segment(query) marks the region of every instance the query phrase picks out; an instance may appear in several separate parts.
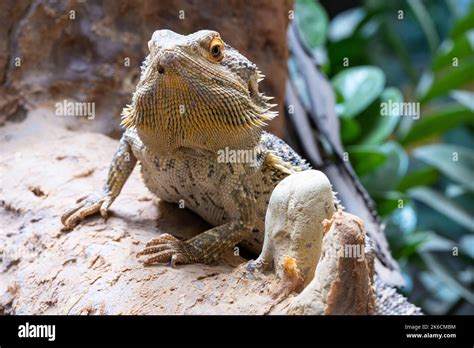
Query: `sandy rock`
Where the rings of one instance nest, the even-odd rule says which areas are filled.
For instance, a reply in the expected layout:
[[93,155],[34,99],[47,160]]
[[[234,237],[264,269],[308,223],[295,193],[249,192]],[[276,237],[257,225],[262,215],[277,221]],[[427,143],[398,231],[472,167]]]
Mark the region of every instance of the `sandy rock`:
[[[313,274],[320,252],[322,235],[329,225],[320,223],[332,214],[332,192],[325,176],[315,171],[300,173],[282,183],[270,200],[277,204],[268,212],[273,221],[261,259],[276,263],[276,272],[255,272],[243,257],[234,255],[232,250],[216,265],[185,265],[172,268],[166,265],[144,267],[136,255],[146,242],[161,233],[172,233],[185,240],[210,227],[192,212],[162,202],[147,191],[137,169],[132,173],[121,194],[111,207],[110,216],[106,222],[99,216],[90,217],[70,232],[61,232],[60,214],[79,197],[100,190],[105,180],[111,159],[118,142],[100,134],[65,131],[55,120],[53,110],[39,109],[30,113],[22,123],[10,123],[0,129],[0,313],[9,314],[285,314],[296,295],[300,301],[314,303],[317,295],[307,289],[298,295]],[[327,313],[349,310],[350,302],[340,305],[339,299],[346,294],[331,289],[327,282],[340,283],[359,281],[358,274],[363,278],[368,274],[361,272],[345,278],[341,272],[315,271],[323,289],[329,289]],[[334,265],[323,255],[318,270],[325,264]],[[350,263],[337,263],[338,267],[358,267]],[[291,313],[315,313],[312,309]],[[352,289],[347,287],[337,285],[335,289]],[[331,246],[336,241],[322,245]]]
[[265,224],[265,239],[261,254],[255,264],[269,270],[273,265],[280,279],[301,277],[302,286],[307,285],[314,276],[314,272],[321,253],[321,246],[323,235],[323,221],[331,218],[334,212],[333,195],[330,182],[322,172],[314,170],[310,170],[293,174],[280,182],[273,191],[267,212]]
[[111,215],[106,223],[100,216],[91,217],[68,233],[61,232],[60,214],[79,197],[101,189],[106,177],[110,161],[118,142],[98,133],[80,133],[65,131],[54,122],[38,122],[42,119],[54,120],[53,110],[37,110],[22,123],[8,123],[6,127],[0,127],[0,313],[12,314],[251,314],[284,313],[284,309],[289,303],[289,298],[274,297],[280,283],[273,274],[252,274],[246,270],[246,260],[230,252],[222,261],[214,265],[185,265],[174,268],[163,266],[144,267],[136,255],[146,242],[161,233],[173,233],[184,240],[210,227],[190,211],[161,202],[146,189],[137,170],[132,173],[121,194],[111,208]]
[[362,221],[355,216],[338,210],[326,225],[330,227],[323,240],[323,251],[315,273],[314,279],[291,303],[288,314],[373,314],[375,310],[375,297],[373,283],[373,261],[374,255],[373,250],[365,250],[365,233]]

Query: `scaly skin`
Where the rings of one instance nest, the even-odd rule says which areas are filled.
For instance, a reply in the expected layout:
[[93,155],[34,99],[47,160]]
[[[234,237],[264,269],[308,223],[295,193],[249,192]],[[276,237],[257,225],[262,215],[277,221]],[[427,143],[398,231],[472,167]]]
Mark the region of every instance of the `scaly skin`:
[[[111,165],[107,181],[101,194],[88,197],[61,217],[66,228],[71,228],[86,216],[99,212],[105,217],[109,206],[119,194],[136,163],[140,164],[143,178],[147,187],[160,198],[173,203],[184,202],[186,207],[195,212],[215,227],[187,241],[181,241],[170,235],[162,235],[150,241],[138,255],[152,255],[144,261],[146,265],[158,263],[210,263],[217,260],[228,250],[240,242],[257,253],[261,248],[264,235],[264,217],[272,190],[283,178],[295,171],[308,169],[309,165],[287,145],[283,141],[261,129],[265,122],[275,116],[268,98],[258,92],[258,83],[263,77],[254,64],[222,41],[218,33],[211,31],[201,31],[185,37],[166,30],[161,30],[154,33],[149,45],[150,53],[142,67],[142,74],[131,104],[124,109],[122,123],[127,127]],[[224,152],[244,151],[247,161],[220,158]]]
[[[108,208],[119,194],[135,165],[139,163],[144,181],[149,190],[162,199],[174,203],[183,203],[215,227],[187,241],[181,241],[166,233],[150,241],[137,256],[148,255],[144,265],[160,263],[210,263],[217,260],[228,250],[240,242],[258,254],[263,243],[265,214],[270,196],[275,186],[285,177],[296,171],[310,169],[309,165],[285,143],[275,136],[263,131],[262,126],[276,114],[270,110],[274,105],[267,103],[270,99],[258,91],[258,84],[263,77],[254,64],[221,40],[218,32],[203,30],[187,36],[180,35],[168,30],[155,31],[148,45],[150,51],[142,66],[142,73],[131,103],[123,111],[122,123],[126,128],[110,167],[108,178],[101,194],[81,199],[75,207],[65,212],[61,219],[66,229],[70,229],[85,217],[99,212],[106,218]],[[393,298],[400,303],[399,296],[392,289],[379,282],[377,288],[379,312],[395,314],[418,313],[418,309],[405,301],[399,311],[383,304]],[[244,160],[222,156],[223,152],[231,154],[239,151],[248,157]]]

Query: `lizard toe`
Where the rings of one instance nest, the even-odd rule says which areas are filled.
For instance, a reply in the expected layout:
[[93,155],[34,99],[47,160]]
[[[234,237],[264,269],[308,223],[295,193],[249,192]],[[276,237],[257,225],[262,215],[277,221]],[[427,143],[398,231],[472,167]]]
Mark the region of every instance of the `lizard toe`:
[[137,257],[141,257],[140,256],[152,254],[167,250],[174,250],[177,248],[173,248],[173,246],[169,244],[162,244],[162,245],[147,247],[137,253]]
[[150,266],[155,264],[166,263],[170,262],[173,256],[174,252],[173,250],[164,250],[144,260],[144,266]]
[[100,206],[100,214],[106,221],[108,218],[108,209],[112,202],[112,201],[111,197],[106,197],[104,201]]
[[184,264],[192,262],[188,248],[190,247],[184,242],[179,240],[173,236],[168,234],[164,234],[159,237],[154,239],[147,243],[144,249],[137,253],[137,257],[145,255],[153,255],[144,261],[145,266],[162,263],[170,263],[171,267],[173,267],[177,264]]
[[148,243],[147,241],[146,247],[148,247],[163,244],[167,244],[171,242],[180,242],[180,240],[170,234],[166,233],[163,234],[156,238],[151,239]]
[[91,204],[86,201],[83,201],[73,208],[69,210],[62,216],[61,220],[66,229],[72,229],[75,225],[86,217],[90,215],[94,214],[99,211],[100,207],[100,203],[96,202]]
[[70,208],[63,212],[61,219],[62,224],[67,227],[69,225],[68,222],[68,221],[70,218],[72,216],[85,205],[85,202],[81,201],[74,207]]

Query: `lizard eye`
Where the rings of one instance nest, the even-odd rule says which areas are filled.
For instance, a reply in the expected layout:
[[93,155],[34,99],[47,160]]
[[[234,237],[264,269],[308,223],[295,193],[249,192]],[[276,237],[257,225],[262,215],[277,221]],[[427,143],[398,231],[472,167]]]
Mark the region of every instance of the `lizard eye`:
[[213,60],[218,61],[222,60],[223,56],[223,43],[221,39],[217,37],[213,39],[212,38],[210,45],[210,49],[209,47],[210,54]]
[[211,50],[212,55],[215,57],[219,56],[221,52],[220,51],[220,46],[218,45],[214,45]]

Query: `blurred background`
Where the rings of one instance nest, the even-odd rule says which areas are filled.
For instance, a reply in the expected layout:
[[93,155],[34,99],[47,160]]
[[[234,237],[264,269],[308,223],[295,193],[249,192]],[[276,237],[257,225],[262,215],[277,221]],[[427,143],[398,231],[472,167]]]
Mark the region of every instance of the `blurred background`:
[[[13,141],[22,136],[30,142],[46,139],[60,127],[81,132],[94,131],[116,138],[120,137],[119,117],[122,107],[129,102],[138,80],[141,62],[147,53],[147,43],[154,30],[168,28],[184,35],[200,29],[212,29],[220,32],[224,40],[255,62],[267,77],[262,86],[267,95],[274,95],[281,115],[269,124],[269,130],[282,137],[304,154],[318,169],[335,162],[338,154],[346,158],[360,181],[352,175],[328,174],[335,187],[346,199],[346,208],[362,217],[369,229],[368,210],[375,209],[381,217],[393,258],[398,262],[405,285],[403,292],[427,314],[474,314],[474,137],[474,0],[412,0],[318,1],[314,0],[202,1],[185,0],[91,1],[1,0],[0,5],[0,128],[0,154],[6,157],[15,151]],[[80,117],[66,118],[55,115],[55,104],[64,100],[94,103],[96,118]],[[411,102],[420,107],[420,119],[401,115],[381,116],[381,104]],[[397,270],[387,278],[400,274],[385,245],[385,237],[379,232],[378,242],[387,268]],[[364,187],[375,203],[373,208],[368,199],[351,200],[351,195],[361,195]],[[361,185],[357,192],[343,191]]]
[[[404,291],[410,300],[431,314],[474,314],[474,292],[474,153],[473,149],[474,99],[474,2],[469,0],[339,1],[296,0],[295,5],[297,26],[314,61],[329,78],[336,94],[336,108],[341,124],[341,137],[352,164],[362,183],[376,203],[376,208],[386,225],[385,230],[393,255],[400,264],[406,284]],[[389,100],[396,102],[415,102],[420,104],[421,117],[417,120],[412,117],[382,117],[380,104]],[[289,62],[290,77],[304,101],[309,99],[300,68],[291,56]]]

